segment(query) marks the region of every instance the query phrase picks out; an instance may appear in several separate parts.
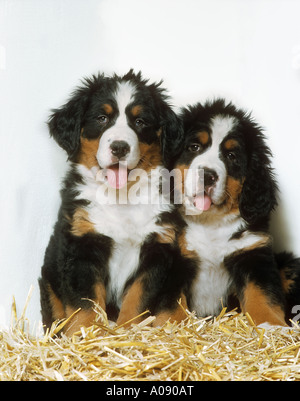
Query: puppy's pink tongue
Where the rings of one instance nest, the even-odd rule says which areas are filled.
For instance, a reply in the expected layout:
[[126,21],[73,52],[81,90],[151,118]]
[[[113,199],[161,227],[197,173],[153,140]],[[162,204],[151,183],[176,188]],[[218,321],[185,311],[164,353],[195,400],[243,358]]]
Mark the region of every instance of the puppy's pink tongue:
[[204,211],[210,210],[209,209],[210,207],[212,202],[210,197],[206,194],[202,195],[199,195],[194,198],[194,206],[198,209]]
[[126,185],[128,178],[128,174],[126,166],[122,166],[121,164],[117,164],[112,166],[107,169],[107,178],[109,185],[113,188],[118,189],[122,188]]

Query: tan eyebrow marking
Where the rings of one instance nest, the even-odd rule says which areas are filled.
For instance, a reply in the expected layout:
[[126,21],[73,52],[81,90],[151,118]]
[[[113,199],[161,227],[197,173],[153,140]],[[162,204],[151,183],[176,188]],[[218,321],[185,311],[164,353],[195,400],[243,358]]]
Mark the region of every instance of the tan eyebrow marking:
[[111,105],[109,104],[103,104],[103,106],[102,106],[104,110],[107,114],[111,114],[113,111],[113,109]]
[[225,142],[224,147],[228,150],[232,150],[237,147],[239,146],[239,144],[237,140],[233,139],[230,139]]
[[198,133],[197,136],[199,140],[202,145],[206,145],[207,144],[209,140],[209,136],[208,132],[204,131],[202,131]]
[[141,105],[138,105],[134,106],[131,110],[131,112],[134,117],[136,117],[141,113],[142,109],[143,109]]

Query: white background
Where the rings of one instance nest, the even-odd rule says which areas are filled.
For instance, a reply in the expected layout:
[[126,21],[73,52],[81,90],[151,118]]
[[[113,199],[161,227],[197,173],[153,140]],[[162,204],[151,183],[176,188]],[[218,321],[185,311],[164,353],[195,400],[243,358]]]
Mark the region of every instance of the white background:
[[0,324],[9,324],[12,296],[16,298],[18,313],[22,311],[29,288],[33,283],[34,291],[27,314],[32,323],[39,320],[39,294],[37,282],[45,250],[58,212],[60,183],[66,168],[66,156],[48,135],[46,123],[51,108],[58,107],[66,101],[72,89],[80,83],[80,78],[99,72],[124,74],[132,67],[143,72],[144,76],[156,81],[163,79],[176,107],[221,95],[254,113],[255,117],[265,129],[274,155],[274,162],[281,190],[280,206],[274,215],[272,225],[276,248],[292,250],[300,255],[300,182],[299,178],[300,156],[300,2],[296,0],[60,0],[0,0],[0,255]]

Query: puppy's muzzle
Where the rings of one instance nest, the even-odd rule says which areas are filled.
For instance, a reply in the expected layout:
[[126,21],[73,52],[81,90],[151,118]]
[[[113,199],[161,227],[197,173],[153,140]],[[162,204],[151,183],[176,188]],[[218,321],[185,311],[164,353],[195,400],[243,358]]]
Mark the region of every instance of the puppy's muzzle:
[[214,186],[215,186],[218,180],[218,175],[215,170],[208,168],[203,167],[204,175],[204,188],[206,193],[209,194]]

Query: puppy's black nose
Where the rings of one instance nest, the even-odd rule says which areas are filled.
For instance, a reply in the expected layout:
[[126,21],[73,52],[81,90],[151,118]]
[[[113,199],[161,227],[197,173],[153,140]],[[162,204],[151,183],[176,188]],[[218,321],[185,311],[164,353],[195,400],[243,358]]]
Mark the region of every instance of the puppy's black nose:
[[204,171],[204,186],[206,187],[210,187],[216,184],[218,177],[217,173],[213,169],[205,168]]
[[130,150],[130,147],[127,142],[120,140],[122,141],[115,141],[111,143],[110,147],[111,149],[111,153],[119,159],[120,159],[128,154]]

